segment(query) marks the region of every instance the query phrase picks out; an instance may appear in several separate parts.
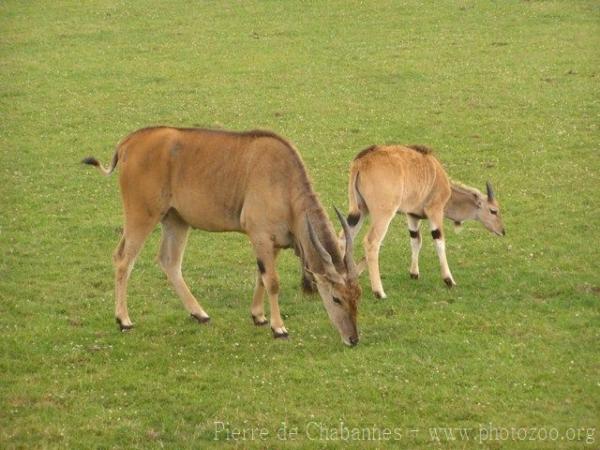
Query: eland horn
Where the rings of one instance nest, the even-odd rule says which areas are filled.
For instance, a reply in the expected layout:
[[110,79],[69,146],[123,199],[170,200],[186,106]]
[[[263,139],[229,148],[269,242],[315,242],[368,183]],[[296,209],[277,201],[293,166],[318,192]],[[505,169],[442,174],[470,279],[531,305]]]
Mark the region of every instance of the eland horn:
[[351,278],[357,278],[357,269],[353,259],[353,243],[351,235],[349,226],[346,219],[336,206],[334,206],[335,211],[342,226],[344,232],[345,238],[345,246],[344,261],[348,273]]
[[486,182],[487,194],[488,200],[491,201],[493,200],[495,196],[494,193],[491,183],[488,181]]
[[318,252],[322,260],[327,264],[332,266],[332,259],[330,255],[323,246],[319,240],[311,223],[307,215],[306,220],[310,239],[313,245]]

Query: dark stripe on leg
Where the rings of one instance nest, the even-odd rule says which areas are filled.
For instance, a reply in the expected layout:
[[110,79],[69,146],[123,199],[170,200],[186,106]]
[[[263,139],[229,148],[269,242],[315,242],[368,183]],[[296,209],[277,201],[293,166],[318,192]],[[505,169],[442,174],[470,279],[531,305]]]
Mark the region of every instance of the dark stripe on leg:
[[257,265],[259,270],[261,274],[264,274],[266,270],[263,261],[259,259],[257,259]]
[[411,238],[415,239],[419,239],[420,235],[419,230],[410,230],[409,228],[409,233]]
[[440,230],[438,229],[436,229],[431,231],[431,236],[432,234],[433,239],[441,239],[441,235],[442,235]]

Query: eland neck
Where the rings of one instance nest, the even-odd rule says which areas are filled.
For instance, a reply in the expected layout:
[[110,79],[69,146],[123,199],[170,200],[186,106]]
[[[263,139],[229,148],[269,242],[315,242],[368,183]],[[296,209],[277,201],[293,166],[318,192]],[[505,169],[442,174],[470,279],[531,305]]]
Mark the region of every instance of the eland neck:
[[468,220],[476,220],[478,207],[477,204],[477,198],[483,195],[475,189],[452,182],[451,185],[451,195],[445,207],[444,213],[445,217],[455,222],[461,223]]
[[340,273],[344,270],[344,265],[336,235],[324,209],[314,192],[307,192],[294,205],[294,215],[293,232],[296,242],[301,247],[301,256],[310,270],[319,273],[323,273],[324,269],[324,263],[317,250],[314,246],[310,238],[307,225],[307,219],[309,220],[319,240],[327,252],[331,257],[333,264]]

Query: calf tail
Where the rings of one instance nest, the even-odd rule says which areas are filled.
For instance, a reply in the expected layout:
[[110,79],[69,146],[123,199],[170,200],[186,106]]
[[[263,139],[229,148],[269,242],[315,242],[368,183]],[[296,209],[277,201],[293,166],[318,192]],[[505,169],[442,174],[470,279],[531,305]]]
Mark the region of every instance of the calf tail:
[[355,164],[353,165],[350,172],[348,188],[348,197],[349,209],[347,221],[350,227],[360,226],[365,218],[368,214],[368,207],[358,188],[359,178],[359,171]]
[[87,157],[82,160],[81,163],[91,165],[96,167],[103,175],[108,176],[113,172],[117,165],[118,161],[118,149],[114,154],[112,159],[111,164],[108,168],[105,168],[96,158],[92,157]]

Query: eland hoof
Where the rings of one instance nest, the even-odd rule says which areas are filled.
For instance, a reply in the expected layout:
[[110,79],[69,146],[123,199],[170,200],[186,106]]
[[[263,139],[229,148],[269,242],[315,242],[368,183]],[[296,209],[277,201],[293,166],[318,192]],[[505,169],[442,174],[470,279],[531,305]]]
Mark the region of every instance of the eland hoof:
[[272,328],[273,338],[278,339],[288,339],[289,335],[286,329],[285,328],[277,329]]
[[208,316],[202,316],[198,314],[190,314],[190,316],[194,319],[200,324],[206,324],[210,322],[210,317]]
[[456,286],[456,284],[452,278],[445,278],[444,281],[446,285],[449,288],[453,288],[451,287]]
[[416,280],[420,279],[419,278],[419,273],[410,273],[410,278]]
[[125,332],[129,331],[133,328],[133,324],[124,324],[120,318],[116,318],[116,322],[121,332]]
[[383,292],[373,291],[373,295],[378,299],[383,299],[387,298],[386,294],[382,291]]
[[253,322],[255,326],[264,326],[268,324],[268,320],[266,318],[260,319],[257,317],[253,315],[251,315]]

